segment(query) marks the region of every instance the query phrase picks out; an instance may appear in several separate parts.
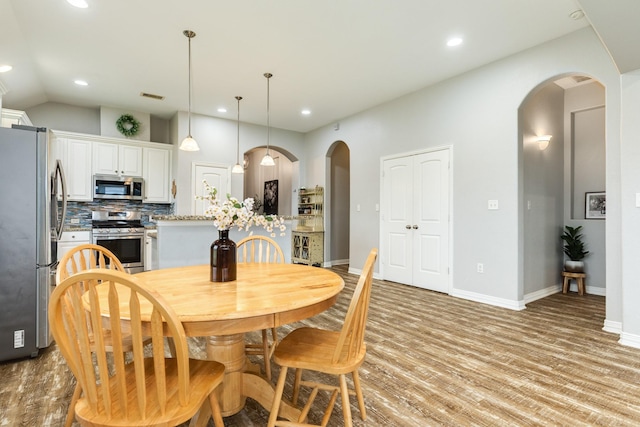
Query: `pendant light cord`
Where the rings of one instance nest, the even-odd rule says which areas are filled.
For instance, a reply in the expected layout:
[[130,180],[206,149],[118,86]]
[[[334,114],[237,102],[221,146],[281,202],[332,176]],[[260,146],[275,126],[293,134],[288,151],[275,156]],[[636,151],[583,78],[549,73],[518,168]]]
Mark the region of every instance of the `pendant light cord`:
[[267,79],[267,146],[266,155],[269,155],[270,139],[270,91],[269,82],[272,75],[271,73],[265,73],[264,75]]
[[236,96],[237,102],[237,163],[239,166],[239,141],[240,121],[240,102],[243,98],[240,96]]
[[192,103],[191,105],[192,91],[192,71],[191,48],[191,38],[196,35],[190,31],[187,35],[188,39],[188,57],[189,79],[188,104],[188,134],[191,138],[191,109]]

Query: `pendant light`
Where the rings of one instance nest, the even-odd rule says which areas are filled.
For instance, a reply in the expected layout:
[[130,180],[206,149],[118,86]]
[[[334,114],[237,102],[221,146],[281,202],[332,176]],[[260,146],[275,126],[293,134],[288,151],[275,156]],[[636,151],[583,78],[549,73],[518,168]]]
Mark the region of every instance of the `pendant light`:
[[242,96],[236,96],[235,98],[237,101],[237,161],[235,165],[234,165],[232,169],[232,173],[241,174],[245,173],[244,172],[244,168],[239,162],[239,142],[240,120],[240,100],[242,100]]
[[274,166],[275,164],[274,160],[271,156],[269,146],[270,148],[270,118],[269,103],[270,99],[269,95],[269,81],[272,76],[272,73],[265,73],[264,76],[267,80],[267,147],[265,156],[262,159],[260,165],[263,166]]
[[196,36],[195,32],[188,30],[184,30],[183,33],[188,39],[188,58],[189,62],[188,66],[189,70],[189,92],[188,97],[189,101],[188,110],[188,134],[186,138],[184,138],[180,145],[179,149],[185,151],[199,151],[199,147],[197,143],[191,134],[191,100],[192,88],[191,79],[192,75],[191,64],[191,39]]

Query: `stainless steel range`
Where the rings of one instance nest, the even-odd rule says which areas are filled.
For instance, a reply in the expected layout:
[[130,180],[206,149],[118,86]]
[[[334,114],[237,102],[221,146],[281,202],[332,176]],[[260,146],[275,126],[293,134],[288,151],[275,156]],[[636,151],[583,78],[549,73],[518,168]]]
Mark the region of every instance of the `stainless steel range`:
[[144,228],[141,222],[141,214],[137,211],[92,211],[92,227],[93,243],[105,247],[115,254],[129,273],[136,273],[144,271]]

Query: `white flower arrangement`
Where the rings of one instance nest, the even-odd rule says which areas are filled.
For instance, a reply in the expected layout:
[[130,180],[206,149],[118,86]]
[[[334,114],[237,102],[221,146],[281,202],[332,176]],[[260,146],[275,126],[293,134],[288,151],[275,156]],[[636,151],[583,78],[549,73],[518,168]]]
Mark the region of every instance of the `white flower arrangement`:
[[203,180],[203,183],[207,196],[196,196],[196,199],[209,201],[209,205],[204,212],[204,216],[213,218],[215,226],[220,230],[229,230],[234,227],[241,230],[249,231],[252,225],[261,226],[274,238],[276,234],[273,230],[279,230],[281,237],[285,235],[286,226],[284,224],[284,218],[271,215],[258,215],[253,211],[254,199],[248,198],[241,202],[237,199],[227,194],[227,200],[222,200],[217,197],[217,189]]

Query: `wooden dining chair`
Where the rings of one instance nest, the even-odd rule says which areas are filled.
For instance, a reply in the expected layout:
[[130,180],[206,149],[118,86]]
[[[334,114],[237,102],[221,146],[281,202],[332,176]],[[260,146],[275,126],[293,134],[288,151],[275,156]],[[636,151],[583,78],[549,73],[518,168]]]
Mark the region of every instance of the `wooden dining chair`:
[[[265,236],[256,235],[246,237],[240,240],[237,244],[237,254],[236,258],[238,263],[284,263],[284,255],[282,250],[274,240]],[[274,351],[278,343],[277,328],[271,328],[272,339],[272,343],[269,344],[267,329],[262,329],[262,342],[258,344],[249,343],[245,345],[245,353],[251,355],[259,355],[264,358],[265,372],[267,379],[271,382],[271,365],[270,361]]]
[[[84,426],[176,426],[196,416],[206,414],[206,419],[192,419],[193,424],[206,425],[211,412],[216,427],[224,427],[216,389],[222,383],[225,366],[215,361],[189,359],[189,355],[184,328],[173,310],[162,297],[134,276],[122,272],[103,269],[91,269],[70,276],[59,283],[51,296],[49,307],[49,320],[53,336],[62,354],[81,387],[83,393],[74,406],[76,419]],[[164,358],[164,335],[173,337],[176,350],[176,358]],[[128,333],[131,337],[133,360],[125,364],[122,336]],[[104,344],[108,336],[113,336],[113,365],[109,365]],[[145,353],[143,336],[152,336],[152,348]],[[90,311],[90,329],[85,319],[85,311]]]
[[[74,274],[94,268],[101,268],[124,271],[122,264],[118,258],[108,249],[102,246],[93,244],[82,244],[65,253],[59,262],[56,273],[56,283],[59,284],[68,277]],[[74,417],[74,407],[82,391],[79,383],[76,383],[76,387],[72,396],[64,426],[69,427],[72,425]],[[122,341],[122,347],[124,352],[131,352],[133,348],[130,334],[123,334]],[[111,335],[107,332],[105,335],[103,345],[105,350],[109,352],[113,352],[113,344]],[[91,324],[87,316],[87,325],[89,332],[90,345],[93,350],[95,348],[95,344],[91,330]],[[146,345],[152,340],[147,336],[144,341]]]
[[60,260],[56,272],[56,283],[60,283],[70,275],[93,268],[106,268],[124,271],[122,264],[115,254],[105,247],[94,244],[82,244],[66,252]]
[[[364,337],[372,284],[373,269],[377,256],[377,249],[373,248],[369,254],[353,294],[341,331],[332,331],[307,327],[298,328],[286,336],[279,344],[275,351],[273,359],[281,368],[269,419],[268,426],[310,426],[304,422],[319,390],[327,390],[332,392],[328,406],[324,413],[321,426],[326,426],[331,415],[337,396],[341,395],[345,427],[352,427],[349,394],[356,394],[362,419],[366,420],[366,412],[358,374],[358,370],[365,358],[366,348]],[[277,419],[288,369],[293,367],[295,371],[292,400],[293,406],[297,405],[300,386],[313,387],[297,423]],[[338,376],[339,386],[325,384],[313,381],[302,381],[303,370],[310,370]],[[352,374],[354,390],[349,390],[345,376],[350,373]]]

